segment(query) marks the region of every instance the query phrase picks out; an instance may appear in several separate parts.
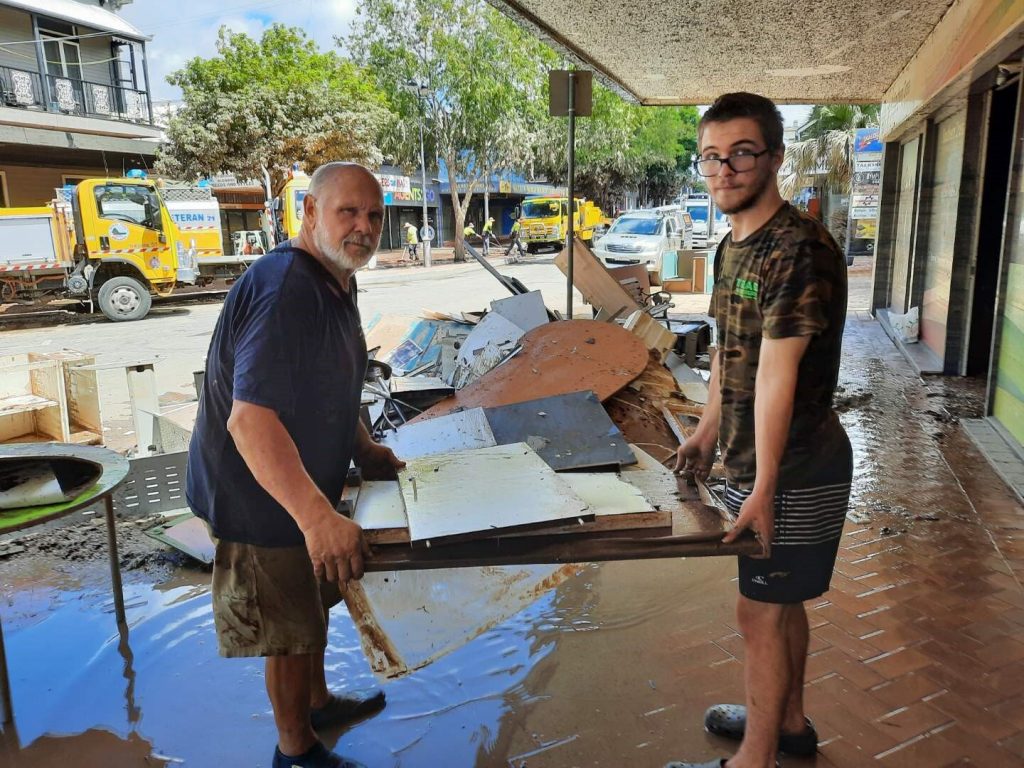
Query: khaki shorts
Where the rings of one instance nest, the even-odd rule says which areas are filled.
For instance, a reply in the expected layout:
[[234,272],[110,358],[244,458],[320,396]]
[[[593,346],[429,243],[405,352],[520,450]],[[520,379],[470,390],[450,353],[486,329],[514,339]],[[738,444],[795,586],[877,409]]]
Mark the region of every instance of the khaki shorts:
[[336,584],[318,581],[305,547],[263,547],[235,542],[216,540],[212,592],[214,617],[220,654],[225,657],[279,656],[322,653],[327,645],[327,612],[342,599]]

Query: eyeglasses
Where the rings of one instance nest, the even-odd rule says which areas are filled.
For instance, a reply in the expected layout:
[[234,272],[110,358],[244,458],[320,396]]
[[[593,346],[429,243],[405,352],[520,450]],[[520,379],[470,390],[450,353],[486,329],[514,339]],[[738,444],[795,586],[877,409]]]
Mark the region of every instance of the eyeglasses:
[[756,165],[756,159],[772,150],[767,148],[758,152],[752,152],[744,150],[740,150],[728,157],[720,158],[709,158],[697,160],[694,164],[699,174],[704,177],[718,176],[723,165],[727,165],[736,173],[741,173],[753,170]]

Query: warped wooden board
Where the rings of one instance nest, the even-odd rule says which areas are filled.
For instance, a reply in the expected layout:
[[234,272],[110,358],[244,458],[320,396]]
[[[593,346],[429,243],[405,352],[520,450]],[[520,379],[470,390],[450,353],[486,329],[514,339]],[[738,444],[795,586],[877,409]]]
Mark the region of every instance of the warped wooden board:
[[592,514],[587,506],[553,470],[525,443],[419,457],[411,460],[399,474],[408,518],[411,541],[438,540],[454,536],[489,535],[503,529],[557,522]]
[[[358,494],[355,506],[354,520],[359,524],[370,544],[405,542],[409,542],[408,524],[404,500],[399,482],[392,480],[364,481],[358,488]],[[347,487],[345,491],[346,496],[356,489]]]
[[621,479],[614,473],[594,473],[571,472],[560,475],[578,497],[589,505],[596,518],[644,513],[653,511],[653,504],[646,499],[640,490],[628,482]]
[[[594,308],[605,311],[611,317],[627,315],[641,307],[608,269],[592,252],[584,242],[576,237],[573,247],[573,280],[574,286]],[[568,251],[564,249],[555,257],[555,264],[564,274],[568,275]]]
[[592,389],[603,403],[644,371],[648,361],[648,353],[643,341],[630,332],[611,324],[592,320],[568,320],[547,323],[532,330],[521,338],[523,349],[513,357],[448,398],[416,417],[413,422],[431,419],[462,408],[501,406],[538,398]]
[[556,471],[607,466],[619,466],[635,463],[635,458],[623,434],[611,420],[593,392],[586,391],[541,398],[508,405],[485,409],[485,415],[498,445],[525,441]]
[[489,447],[497,445],[483,408],[472,408],[467,410],[422,422],[405,424],[382,439],[381,443],[391,448],[399,458],[405,461],[433,454]]

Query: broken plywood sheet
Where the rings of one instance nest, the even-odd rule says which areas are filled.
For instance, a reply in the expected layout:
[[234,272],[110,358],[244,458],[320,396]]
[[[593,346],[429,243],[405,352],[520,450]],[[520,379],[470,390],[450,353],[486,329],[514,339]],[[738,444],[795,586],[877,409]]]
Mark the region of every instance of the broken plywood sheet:
[[632,332],[642,339],[649,350],[656,353],[660,360],[664,360],[667,354],[674,346],[676,342],[676,335],[663,326],[642,310],[637,310],[628,317],[624,324],[624,328]]
[[[409,541],[408,525],[404,501],[399,483],[393,479],[382,481],[365,481],[359,486],[356,498],[354,519],[361,527],[369,544],[384,543],[400,543]],[[346,487],[346,497],[350,496],[350,489]]]
[[410,460],[399,476],[408,516],[411,541],[438,540],[455,536],[492,535],[499,530],[555,522],[592,514],[584,501],[524,442],[510,445],[421,457]]
[[486,409],[485,415],[498,445],[525,441],[556,471],[604,466],[619,466],[636,462],[623,434],[611,420],[593,392],[576,392]]
[[519,612],[581,569],[579,565],[526,565],[415,571],[367,573],[361,582],[368,601],[378,622],[406,663],[409,672],[419,669],[445,655],[462,647],[481,634]]
[[490,447],[497,445],[483,408],[474,408],[427,421],[406,424],[383,438],[380,442],[392,449],[397,457],[405,461],[428,455]]
[[525,332],[549,322],[547,310],[540,291],[531,291],[527,293],[491,301],[491,311],[504,317]]
[[[641,308],[608,269],[591,251],[583,241],[576,237],[573,247],[573,285],[595,309],[603,310],[611,317],[628,314]],[[563,249],[555,258],[555,264],[564,274],[568,275],[568,256],[567,249]]]
[[638,514],[654,511],[654,507],[644,496],[640,490],[631,484],[622,480],[614,473],[584,473],[570,472],[560,476],[580,498],[589,505],[596,517]]
[[648,362],[648,353],[642,341],[633,334],[617,326],[592,320],[569,320],[548,323],[531,330],[521,340],[522,350],[502,365],[420,415],[412,421],[428,420],[462,408],[491,407],[522,402],[529,399],[590,390],[603,402],[643,372]]
[[457,358],[460,363],[471,366],[479,354],[488,346],[493,346],[507,353],[511,351],[526,331],[502,315],[492,311],[471,331],[460,347]]

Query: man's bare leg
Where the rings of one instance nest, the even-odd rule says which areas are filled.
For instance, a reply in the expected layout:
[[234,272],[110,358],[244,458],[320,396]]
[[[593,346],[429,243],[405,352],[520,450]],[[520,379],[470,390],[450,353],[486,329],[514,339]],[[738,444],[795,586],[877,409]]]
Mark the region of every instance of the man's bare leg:
[[775,766],[779,730],[792,684],[792,658],[788,642],[789,606],[756,602],[740,596],[737,607],[738,622],[744,638],[747,720],[744,738],[736,755],[728,761],[729,768],[771,768]]
[[805,673],[809,640],[809,628],[807,616],[803,603],[786,605],[786,634],[790,658],[790,684],[781,725],[781,732],[788,734],[802,734],[807,726],[803,703]]
[[330,696],[325,673],[325,652],[320,653],[310,654],[310,666],[309,673],[310,693],[309,704],[311,709],[319,709],[326,705]]
[[310,724],[310,687],[312,659],[310,655],[293,655],[287,656],[266,657],[266,687],[273,709],[275,721],[279,735],[278,745],[281,752],[290,756],[302,755],[316,743],[317,738]]

